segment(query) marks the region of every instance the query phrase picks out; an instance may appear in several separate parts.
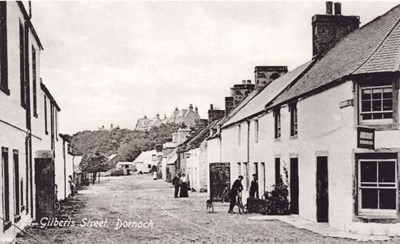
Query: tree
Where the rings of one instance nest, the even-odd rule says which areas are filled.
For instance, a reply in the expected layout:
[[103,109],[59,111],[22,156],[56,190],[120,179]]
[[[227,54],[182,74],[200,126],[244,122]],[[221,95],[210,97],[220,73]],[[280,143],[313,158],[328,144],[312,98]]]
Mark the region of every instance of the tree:
[[92,173],[93,175],[93,185],[95,182],[97,173],[100,172],[104,172],[110,169],[111,167],[107,163],[108,159],[105,155],[98,151],[94,153],[88,154],[83,156],[80,166],[83,172],[88,173]]

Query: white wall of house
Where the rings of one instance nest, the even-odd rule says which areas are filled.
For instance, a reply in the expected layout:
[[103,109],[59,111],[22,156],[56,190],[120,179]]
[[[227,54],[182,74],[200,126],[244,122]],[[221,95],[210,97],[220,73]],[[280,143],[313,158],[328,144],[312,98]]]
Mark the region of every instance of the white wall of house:
[[207,142],[203,141],[199,148],[192,149],[185,153],[185,155],[190,155],[186,159],[186,171],[189,177],[190,183],[190,187],[195,189],[197,191],[203,190],[207,190],[208,181],[207,168],[209,167],[207,159]]
[[213,163],[221,162],[221,142],[222,142],[219,137],[212,137],[214,138],[207,139],[207,162],[208,162],[206,170],[207,178],[207,191],[209,197],[210,195],[210,164]]
[[[364,152],[369,150],[357,149],[357,117],[356,108],[352,106],[340,108],[340,102],[353,98],[353,81],[348,81],[342,84],[323,92],[301,100],[297,102],[298,116],[298,137],[290,137],[290,113],[287,105],[281,106],[281,136],[278,140],[274,138],[274,117],[272,111],[250,120],[249,151],[249,179],[255,171],[255,163],[258,163],[258,172],[261,195],[264,190],[271,190],[275,182],[275,158],[280,157],[282,176],[284,167],[288,170],[288,182],[290,178],[290,158],[298,158],[299,172],[299,214],[301,218],[316,221],[316,156],[328,156],[329,197],[329,225],[339,229],[366,233],[385,234],[390,233],[399,235],[400,224],[370,224],[354,221],[354,199],[353,194],[354,180],[358,177],[355,172],[355,157],[354,152]],[[247,138],[247,122],[242,122],[240,131],[237,124],[222,130],[222,161],[231,162],[231,183],[240,173],[245,177],[243,184],[246,190],[246,173],[245,169]],[[375,143],[377,149],[397,152],[400,144],[400,130],[395,130],[377,131]],[[259,127],[258,142],[256,142],[255,124],[258,119]],[[245,190],[243,194],[246,198],[249,193]],[[237,142],[240,137],[241,143]]]

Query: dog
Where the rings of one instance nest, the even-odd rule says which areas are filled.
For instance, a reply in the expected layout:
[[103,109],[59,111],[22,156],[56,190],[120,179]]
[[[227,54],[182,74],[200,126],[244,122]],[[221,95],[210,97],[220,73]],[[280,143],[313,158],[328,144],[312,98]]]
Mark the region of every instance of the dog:
[[206,201],[206,207],[208,212],[210,213],[210,212],[214,213],[213,203],[212,199],[210,199]]

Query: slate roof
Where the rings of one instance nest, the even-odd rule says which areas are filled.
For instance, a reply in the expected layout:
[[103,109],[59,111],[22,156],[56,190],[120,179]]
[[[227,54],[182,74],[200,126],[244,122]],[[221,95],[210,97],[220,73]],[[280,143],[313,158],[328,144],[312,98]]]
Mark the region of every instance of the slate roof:
[[183,152],[186,151],[200,147],[200,144],[204,141],[209,137],[209,133],[210,129],[211,128],[219,122],[219,120],[216,120],[212,122],[205,127],[196,132],[194,135],[182,144],[181,143],[179,152]]
[[400,5],[398,5],[383,15],[378,17],[365,25],[349,34],[340,41],[322,57],[314,63],[307,73],[302,76],[297,82],[274,100],[269,107],[275,106],[314,91],[328,85],[333,82],[350,75],[380,72],[390,72],[399,71],[400,29],[399,23],[400,17]]
[[314,61],[309,61],[288,73],[272,81],[271,83],[258,93],[253,96],[249,96],[249,98],[245,106],[241,106],[240,110],[238,111],[224,122],[223,127],[227,127],[244,119],[261,112],[265,111],[265,105],[271,101],[275,98],[289,85],[294,81],[303,73],[308,69],[313,62]]

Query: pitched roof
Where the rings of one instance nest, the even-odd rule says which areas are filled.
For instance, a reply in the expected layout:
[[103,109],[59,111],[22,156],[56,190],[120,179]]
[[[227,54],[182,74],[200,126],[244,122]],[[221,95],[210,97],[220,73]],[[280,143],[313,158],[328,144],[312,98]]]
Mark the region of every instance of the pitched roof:
[[383,15],[378,17],[365,25],[349,34],[340,41],[322,57],[314,63],[307,73],[302,76],[296,83],[284,92],[274,101],[269,105],[274,106],[296,98],[321,88],[335,81],[340,81],[340,79],[353,74],[358,74],[380,72],[390,72],[399,71],[400,29],[399,23],[400,17],[400,5],[398,5]]
[[180,146],[181,148],[180,152],[189,150],[200,147],[200,144],[204,141],[206,140],[209,135],[210,128],[211,128],[216,124],[217,124],[219,120],[215,120],[205,127],[196,132],[193,136]]
[[152,150],[150,151],[145,151],[141,152],[141,153],[134,161],[135,163],[142,162],[151,162],[152,160],[152,156],[153,154],[157,154],[156,150]]
[[259,113],[265,111],[265,105],[276,97],[288,86],[302,74],[306,71],[308,67],[312,64],[311,60],[288,73],[274,80],[266,87],[258,93],[253,96],[248,95],[248,100],[245,106],[241,106],[239,110],[234,115],[229,118],[224,122],[223,127],[226,127],[247,118]]

